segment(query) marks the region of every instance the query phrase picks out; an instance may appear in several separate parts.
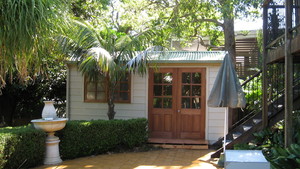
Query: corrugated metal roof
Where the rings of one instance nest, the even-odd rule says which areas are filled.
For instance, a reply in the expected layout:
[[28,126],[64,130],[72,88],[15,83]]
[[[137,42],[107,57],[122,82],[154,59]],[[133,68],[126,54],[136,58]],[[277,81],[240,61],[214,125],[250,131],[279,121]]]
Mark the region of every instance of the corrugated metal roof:
[[226,52],[224,51],[165,51],[161,52],[151,52],[149,55],[150,59],[152,63],[221,63],[223,60],[226,54]]

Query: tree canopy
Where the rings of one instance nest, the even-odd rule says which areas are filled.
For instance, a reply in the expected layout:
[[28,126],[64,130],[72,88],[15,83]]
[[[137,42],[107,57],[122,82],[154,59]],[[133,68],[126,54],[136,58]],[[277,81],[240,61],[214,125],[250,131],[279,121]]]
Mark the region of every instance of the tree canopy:
[[[189,41],[197,39],[201,45],[208,47],[206,48],[217,47],[223,45],[226,47],[222,50],[227,50],[234,59],[235,55],[234,20],[249,17],[257,17],[259,13],[260,4],[262,4],[263,0],[252,1],[252,0],[193,0],[137,0],[131,1],[121,0],[113,0],[108,8],[109,12],[106,17],[107,21],[113,28],[127,32],[134,31],[140,31],[151,28],[156,32],[155,40],[168,45],[171,40],[178,40],[182,42]],[[209,44],[204,44],[203,37],[209,38]]]
[[65,1],[57,0],[34,0],[30,1],[10,0],[0,2],[0,47],[0,87],[4,87],[6,77],[10,77],[11,79],[16,76],[24,80],[36,72],[40,72],[42,68],[41,65],[49,57],[49,53],[53,46],[52,40],[52,35],[58,32],[57,26],[61,25],[66,18],[66,10]]

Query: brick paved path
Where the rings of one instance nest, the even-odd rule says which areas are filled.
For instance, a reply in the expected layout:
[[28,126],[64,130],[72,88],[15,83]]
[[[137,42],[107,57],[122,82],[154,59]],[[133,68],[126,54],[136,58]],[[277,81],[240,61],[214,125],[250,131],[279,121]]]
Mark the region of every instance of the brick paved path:
[[53,166],[41,166],[34,169],[217,169],[209,159],[211,150],[195,150],[173,149],[163,149],[161,150],[155,150],[147,152],[117,153],[119,154],[106,154],[102,155],[85,157],[72,160],[67,160],[59,165]]

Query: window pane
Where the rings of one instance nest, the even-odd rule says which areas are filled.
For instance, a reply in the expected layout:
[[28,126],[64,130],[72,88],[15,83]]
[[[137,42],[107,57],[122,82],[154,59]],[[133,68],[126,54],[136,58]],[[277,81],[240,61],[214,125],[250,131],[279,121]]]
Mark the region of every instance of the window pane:
[[128,91],[129,87],[128,88],[128,83],[121,83],[120,86],[120,91]]
[[164,98],[163,101],[163,108],[172,108],[172,98]]
[[190,96],[190,85],[183,85],[182,88],[182,96]]
[[162,96],[162,85],[154,85],[154,96]]
[[201,82],[201,74],[199,73],[193,73],[192,76],[192,83],[196,84],[200,84]]
[[180,107],[185,108],[190,108],[190,98],[182,98],[182,106]]
[[153,98],[153,107],[156,108],[162,108],[162,98]]
[[172,78],[172,73],[165,73],[163,79],[163,83],[172,83],[173,77]]
[[114,96],[115,101],[116,100],[120,100],[119,94],[121,94],[119,92],[115,91]]
[[163,86],[164,90],[164,96],[172,96],[172,85],[165,85]]
[[96,90],[95,85],[95,83],[88,82],[87,85],[87,91],[95,91]]
[[162,83],[162,73],[154,73],[154,83],[158,84],[156,83]]
[[200,96],[201,94],[201,86],[192,86],[192,96]]
[[105,100],[105,92],[97,92],[97,100]]
[[121,92],[120,95],[120,100],[127,101],[125,100],[129,100],[129,93],[127,92]]
[[[109,86],[106,85],[108,85],[107,82],[108,78],[102,76],[98,78],[97,82],[87,82],[85,88],[86,95],[85,98],[86,99],[89,101],[101,101],[106,102],[108,97],[106,93]],[[119,82],[118,82],[115,88],[115,94],[114,92],[115,102],[122,101],[129,101],[130,99],[130,75],[128,74]]]
[[100,92],[100,91],[104,92],[105,90],[105,83],[103,82],[98,82],[97,85],[97,91]]
[[200,98],[193,98],[192,101],[192,108],[196,109],[200,109],[201,105],[200,107]]
[[129,78],[129,75],[127,73],[124,78],[123,76],[123,78],[119,81],[124,82],[128,82]]
[[190,78],[191,74],[189,73],[182,73],[182,83],[190,83],[190,82],[191,76]]
[[87,94],[86,98],[89,100],[94,100],[95,98],[95,92],[87,92]]

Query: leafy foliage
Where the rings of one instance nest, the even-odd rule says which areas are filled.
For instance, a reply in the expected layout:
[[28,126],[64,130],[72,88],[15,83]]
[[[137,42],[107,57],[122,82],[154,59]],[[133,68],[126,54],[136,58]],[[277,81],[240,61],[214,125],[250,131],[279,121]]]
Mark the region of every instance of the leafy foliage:
[[293,119],[294,121],[294,138],[295,142],[286,148],[284,148],[284,123],[280,122],[272,128],[268,128],[254,134],[255,138],[251,144],[243,144],[235,145],[235,149],[262,149],[266,158],[271,164],[272,168],[277,169],[284,169],[299,168],[300,164],[300,116],[298,111],[295,111]]
[[0,129],[0,168],[6,169],[25,168],[33,167],[42,164],[44,156],[45,146],[44,148],[45,140],[45,132],[41,131],[35,129],[30,126],[24,126],[22,127],[8,128],[4,128]]
[[58,25],[61,25],[65,18],[66,7],[64,1],[56,0],[32,0],[28,1],[10,0],[1,1],[0,6],[0,47],[0,87],[4,87],[6,75],[12,78],[17,77],[23,81],[29,76],[34,76],[36,72],[40,72],[43,61],[48,58],[49,49],[50,51],[53,46],[53,40],[51,37],[60,29],[56,29]]
[[113,30],[106,27],[93,27],[88,21],[74,21],[74,25],[66,30],[66,36],[59,37],[59,45],[64,53],[69,57],[71,61],[79,61],[79,70],[92,81],[97,79],[100,75],[108,78],[108,115],[109,119],[114,119],[115,112],[114,109],[114,92],[118,81],[120,81],[125,75],[128,70],[127,63],[129,60],[135,57],[138,51],[144,51],[150,46],[152,37],[154,33],[152,30],[148,30],[141,33],[131,35]]
[[86,20],[94,20],[98,17],[102,15],[103,15],[103,10],[106,10],[110,0],[71,0],[70,4],[72,13],[75,17],[79,17]]
[[262,87],[261,89],[262,83],[262,75],[260,74],[256,77],[255,77],[246,84],[243,87],[243,91],[245,92],[245,96],[247,101],[246,110],[251,112],[252,111],[258,112],[261,110],[262,104],[261,100],[262,94]]
[[[100,154],[111,150],[115,150],[120,148],[125,149],[132,149],[137,146],[141,146],[145,144],[148,136],[147,125],[147,119],[133,119],[129,120],[115,120],[107,121],[103,120],[91,121],[68,121],[66,127],[62,130],[55,133],[60,139],[60,154],[63,159],[71,159],[79,157]],[[0,129],[0,169],[30,168],[42,164],[44,156],[46,134],[42,131],[34,129],[32,126],[23,126],[21,127],[9,127]]]
[[113,120],[107,121],[103,120],[89,121],[69,121],[66,126],[63,130],[58,132],[58,136],[61,138],[60,149],[61,155],[63,159],[71,159],[84,156],[100,154],[115,149],[119,147],[131,148],[142,145],[147,141],[148,134],[147,129],[147,119],[132,119],[130,120]]
[[8,126],[22,125],[27,124],[31,119],[36,118],[40,118],[42,110],[44,106],[43,100],[54,100],[57,111],[59,117],[63,117],[65,112],[66,88],[66,69],[63,63],[56,63],[60,61],[54,60],[48,60],[47,71],[45,71],[45,74],[37,76],[35,79],[28,79],[26,84],[20,83],[18,79],[14,78],[12,82],[8,81],[6,87],[2,91],[2,95],[0,95],[0,118],[1,116],[0,122],[5,122]]

